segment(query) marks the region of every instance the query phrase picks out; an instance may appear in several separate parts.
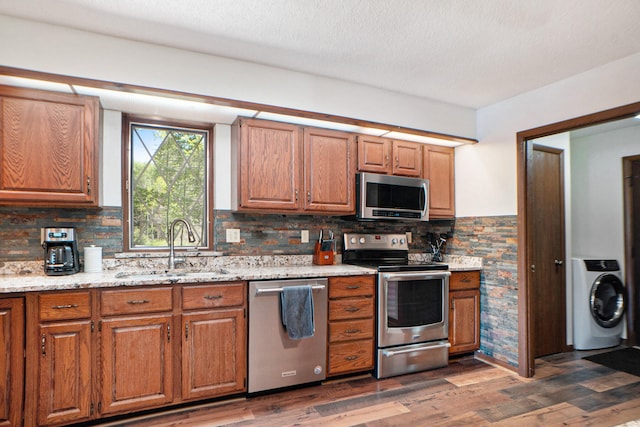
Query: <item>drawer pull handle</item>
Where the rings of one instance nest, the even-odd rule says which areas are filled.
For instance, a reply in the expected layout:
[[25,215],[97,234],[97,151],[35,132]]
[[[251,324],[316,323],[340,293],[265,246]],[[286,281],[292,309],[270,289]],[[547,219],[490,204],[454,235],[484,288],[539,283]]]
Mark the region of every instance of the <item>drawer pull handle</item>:
[[62,305],[52,306],[52,309],[64,309],[77,308],[78,306],[78,304],[70,304],[66,305]]
[[148,300],[131,300],[127,301],[127,303],[132,305],[141,304],[145,304],[151,302]]
[[354,334],[359,333],[362,331],[359,329],[349,329],[345,330],[345,333],[350,334]]
[[204,299],[213,300],[219,299],[223,298],[223,295],[206,295],[205,294]]
[[349,307],[345,308],[345,311],[352,313],[356,312],[360,310],[360,308],[356,307]]
[[349,356],[345,357],[345,360],[350,361],[351,361],[355,360],[359,358],[359,356],[351,355],[353,356]]
[[360,287],[360,285],[350,285],[345,287],[347,288],[345,289],[352,290],[359,289]]

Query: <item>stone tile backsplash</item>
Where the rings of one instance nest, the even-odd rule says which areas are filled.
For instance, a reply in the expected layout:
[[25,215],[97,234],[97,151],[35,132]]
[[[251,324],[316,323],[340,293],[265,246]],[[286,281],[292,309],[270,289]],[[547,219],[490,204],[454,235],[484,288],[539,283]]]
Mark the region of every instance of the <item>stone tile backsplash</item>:
[[[272,256],[276,259],[291,262],[307,262],[320,229],[332,230],[339,240],[344,232],[412,233],[411,255],[415,257],[430,253],[426,233],[447,234],[452,236],[447,242],[445,254],[449,257],[476,257],[482,259],[481,285],[481,352],[516,367],[518,358],[517,296],[517,216],[479,217],[468,217],[447,221],[434,221],[426,223],[358,222],[351,219],[328,216],[246,214],[217,210],[214,214],[214,251],[227,257],[242,256],[244,262],[255,257],[257,265]],[[77,228],[81,255],[83,246],[94,245],[103,247],[103,262],[106,269],[122,268],[130,262],[121,254],[123,246],[123,224],[121,207],[108,207],[97,209],[65,209],[0,207],[0,270],[8,271],[12,269],[37,271],[42,268],[43,250],[40,243],[40,229],[49,226],[72,226]],[[240,228],[241,243],[225,243],[226,228]],[[151,258],[141,263],[152,270],[164,265],[166,257]],[[310,243],[300,243],[300,230],[310,230]],[[206,261],[194,259],[192,269]],[[339,253],[342,242],[338,242]]]

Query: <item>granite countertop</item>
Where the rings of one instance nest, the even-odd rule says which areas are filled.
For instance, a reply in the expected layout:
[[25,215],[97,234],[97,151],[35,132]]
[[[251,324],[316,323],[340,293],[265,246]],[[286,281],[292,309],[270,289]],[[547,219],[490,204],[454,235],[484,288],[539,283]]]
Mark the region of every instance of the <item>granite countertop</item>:
[[[25,262],[0,268],[0,294],[26,292],[136,286],[149,285],[201,283],[321,277],[363,275],[376,275],[376,269],[340,263],[341,259],[334,265],[319,266],[311,264],[311,256],[271,256],[237,257],[211,256],[200,254],[189,259],[187,267],[170,270],[166,270],[166,258],[158,257],[154,259],[140,257],[134,260],[113,259],[103,260],[103,271],[98,273],[88,273],[82,272],[70,275],[56,276],[46,276],[42,270],[42,262]],[[482,260],[478,258],[445,256],[443,262],[448,265],[450,271],[482,270]],[[411,257],[418,261],[430,261],[421,255]]]
[[375,270],[356,266],[339,264],[340,265],[318,266],[314,265],[302,266],[238,267],[221,268],[208,271],[198,271],[182,269],[178,269],[168,272],[164,270],[153,271],[123,272],[104,271],[100,273],[89,273],[81,272],[76,274],[60,276],[48,276],[44,274],[16,275],[0,275],[0,293],[99,288],[182,283],[204,283],[246,280],[260,280],[357,275],[375,275]]

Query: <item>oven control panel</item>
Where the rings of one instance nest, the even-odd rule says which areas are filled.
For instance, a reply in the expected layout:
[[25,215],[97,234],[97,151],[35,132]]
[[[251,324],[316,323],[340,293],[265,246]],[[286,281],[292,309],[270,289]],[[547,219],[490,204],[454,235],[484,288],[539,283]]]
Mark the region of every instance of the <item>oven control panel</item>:
[[407,236],[404,234],[371,234],[349,233],[344,233],[344,250],[360,250],[367,249],[386,250],[390,249],[397,250],[408,250]]

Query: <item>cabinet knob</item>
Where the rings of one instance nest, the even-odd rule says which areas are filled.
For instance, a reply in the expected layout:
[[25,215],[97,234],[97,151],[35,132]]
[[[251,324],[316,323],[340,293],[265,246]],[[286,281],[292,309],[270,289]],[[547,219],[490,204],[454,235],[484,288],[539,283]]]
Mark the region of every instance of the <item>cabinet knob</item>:
[[563,265],[563,261],[561,260],[557,260],[557,258],[554,262],[556,266],[561,266]]

